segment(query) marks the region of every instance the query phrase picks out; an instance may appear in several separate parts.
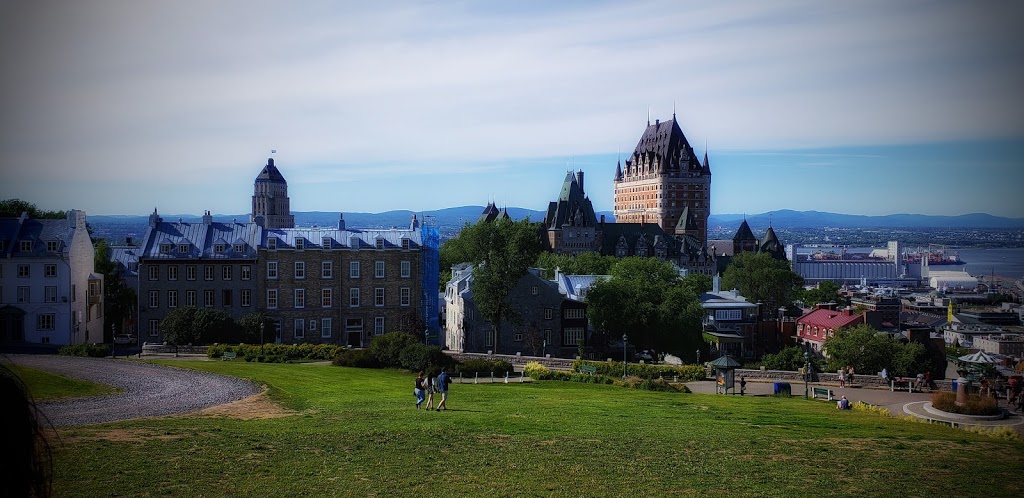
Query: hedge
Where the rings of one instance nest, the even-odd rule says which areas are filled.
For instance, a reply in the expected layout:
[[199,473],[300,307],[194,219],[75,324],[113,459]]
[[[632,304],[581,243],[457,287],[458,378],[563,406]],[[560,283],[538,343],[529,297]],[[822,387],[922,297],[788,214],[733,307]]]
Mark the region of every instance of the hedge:
[[96,357],[105,357],[110,355],[110,346],[105,344],[79,344],[61,347],[58,351],[58,355],[67,356]]
[[[673,379],[677,378],[681,382],[686,382],[704,379],[706,374],[704,367],[699,365],[686,365],[680,366],[627,363],[627,376],[633,376],[645,379],[669,378]],[[597,374],[619,378],[623,377],[623,362],[599,362],[576,359],[573,363],[573,371],[580,371],[581,366],[594,366]]]
[[332,344],[320,344],[304,343],[299,345],[277,344],[268,344],[262,345],[247,344],[231,345],[217,344],[207,347],[207,357],[215,359],[221,358],[224,352],[230,351],[235,353],[239,358],[247,361],[270,362],[274,363],[301,360],[333,360],[346,348]]

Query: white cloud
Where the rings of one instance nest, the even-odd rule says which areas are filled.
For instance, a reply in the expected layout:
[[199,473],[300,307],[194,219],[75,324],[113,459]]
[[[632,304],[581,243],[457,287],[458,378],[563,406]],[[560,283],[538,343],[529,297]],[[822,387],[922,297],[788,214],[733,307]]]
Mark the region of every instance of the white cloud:
[[[582,4],[411,2],[380,10],[366,3],[302,2],[146,2],[109,1],[50,6],[40,2],[16,4],[0,21],[0,152],[5,159],[0,196],[24,195],[35,182],[72,181],[133,180],[167,187],[144,198],[148,203],[188,205],[177,191],[182,182],[249,183],[271,147],[279,150],[296,182],[341,182],[478,172],[473,163],[493,164],[533,157],[585,155],[633,148],[650,105],[656,118],[667,118],[675,100],[683,130],[699,150],[707,139],[713,150],[783,149],[851,144],[885,144],[1024,135],[1017,93],[1024,86],[1023,37],[1013,24],[1023,9],[1014,3],[977,6],[959,3],[881,2],[832,3],[803,2]],[[102,212],[145,212],[149,207],[113,203],[109,194],[87,197],[68,187],[66,199]]]

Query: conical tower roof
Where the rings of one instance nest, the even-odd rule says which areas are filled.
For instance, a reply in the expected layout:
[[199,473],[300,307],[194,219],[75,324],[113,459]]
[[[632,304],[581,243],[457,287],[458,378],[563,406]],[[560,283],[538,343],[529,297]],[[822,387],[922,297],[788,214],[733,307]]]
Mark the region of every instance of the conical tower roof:
[[265,182],[286,183],[286,182],[283,176],[275,165],[273,158],[268,158],[268,161],[255,180],[258,182]]
[[751,241],[749,240],[757,241],[757,238],[755,237],[745,219],[744,218],[733,239],[734,242],[743,241]]

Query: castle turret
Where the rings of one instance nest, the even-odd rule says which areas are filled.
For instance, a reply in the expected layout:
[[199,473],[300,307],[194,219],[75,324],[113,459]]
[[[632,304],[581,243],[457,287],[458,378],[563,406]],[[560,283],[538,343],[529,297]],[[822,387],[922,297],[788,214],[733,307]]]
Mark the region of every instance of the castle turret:
[[294,228],[294,218],[290,212],[290,202],[287,190],[287,182],[275,165],[273,158],[269,158],[267,163],[257,177],[254,183],[254,191],[252,207],[251,221],[256,221],[256,217],[263,217],[265,228]]

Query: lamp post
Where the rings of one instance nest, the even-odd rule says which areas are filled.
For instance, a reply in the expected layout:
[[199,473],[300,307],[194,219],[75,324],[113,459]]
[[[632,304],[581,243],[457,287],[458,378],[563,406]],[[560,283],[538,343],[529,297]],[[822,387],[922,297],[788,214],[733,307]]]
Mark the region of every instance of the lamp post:
[[628,337],[625,333],[622,338],[624,354],[623,359],[623,363],[624,373],[623,378],[625,379],[627,376],[627,343]]
[[810,370],[809,353],[805,351],[804,353],[805,365],[804,377],[805,381],[805,399],[809,399],[809,382]]
[[697,351],[696,349],[696,364],[699,365],[700,363],[700,354],[701,352],[699,348]]
[[261,328],[261,357],[264,356],[265,334],[265,327],[266,321],[264,317],[261,321],[260,330]]

